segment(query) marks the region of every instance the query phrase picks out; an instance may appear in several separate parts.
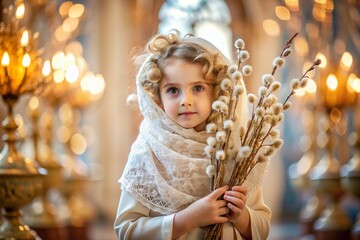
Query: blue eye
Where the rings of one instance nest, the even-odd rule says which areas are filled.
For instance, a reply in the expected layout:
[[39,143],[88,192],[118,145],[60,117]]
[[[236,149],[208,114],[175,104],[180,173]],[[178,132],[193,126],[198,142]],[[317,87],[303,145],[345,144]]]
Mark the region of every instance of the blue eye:
[[171,95],[174,95],[179,93],[179,89],[174,87],[171,87],[167,89],[166,92],[167,93]]
[[196,87],[195,85],[193,89],[194,91],[195,92],[199,92],[205,89],[204,88],[204,87],[200,85],[196,85]]

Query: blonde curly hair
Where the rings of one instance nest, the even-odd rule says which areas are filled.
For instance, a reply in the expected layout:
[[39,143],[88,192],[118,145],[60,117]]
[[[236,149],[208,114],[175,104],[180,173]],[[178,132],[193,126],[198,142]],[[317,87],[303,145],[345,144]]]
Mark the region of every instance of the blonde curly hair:
[[226,65],[218,52],[210,52],[202,46],[196,43],[187,40],[193,36],[187,35],[182,38],[179,32],[175,31],[165,35],[163,34],[157,34],[149,41],[146,47],[146,56],[151,55],[148,61],[144,62],[146,69],[141,79],[141,84],[150,95],[157,101],[161,101],[159,91],[160,82],[162,79],[164,69],[171,58],[180,59],[190,63],[200,64],[202,67],[205,80],[207,81],[215,87],[215,100],[221,93],[220,84],[221,80],[225,78],[228,65]]
[[[229,64],[223,55],[217,51],[212,52],[202,45],[201,42],[193,41],[196,38],[189,35],[181,36],[180,32],[174,31],[167,34],[157,34],[147,43],[144,54],[138,56],[137,62],[141,64],[144,69],[140,77],[140,83],[157,104],[161,102],[160,93],[160,85],[163,75],[164,69],[167,65],[170,59],[178,59],[183,60],[189,63],[200,64],[204,75],[204,79],[214,86],[214,99],[216,99],[220,96],[225,94],[220,87],[220,83],[226,76],[226,74]],[[214,113],[207,119],[210,121],[217,117],[218,114]],[[145,62],[144,59],[148,59]]]

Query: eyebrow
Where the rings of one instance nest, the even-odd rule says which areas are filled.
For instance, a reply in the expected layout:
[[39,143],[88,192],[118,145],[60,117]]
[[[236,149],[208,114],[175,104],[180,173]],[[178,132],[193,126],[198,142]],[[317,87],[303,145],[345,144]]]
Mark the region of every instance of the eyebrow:
[[[191,83],[191,85],[195,85],[204,84],[209,85],[211,86],[215,84],[205,81],[198,81],[196,82]],[[170,86],[177,86],[181,84],[177,83],[173,83],[169,82],[171,83],[166,83],[161,87],[164,88]]]

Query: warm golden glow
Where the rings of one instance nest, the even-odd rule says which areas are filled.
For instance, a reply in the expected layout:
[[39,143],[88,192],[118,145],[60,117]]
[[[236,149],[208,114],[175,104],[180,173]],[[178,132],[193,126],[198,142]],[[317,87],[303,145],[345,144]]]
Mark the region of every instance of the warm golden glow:
[[325,68],[327,65],[327,59],[323,53],[319,52],[316,56],[316,59],[320,59],[321,60],[321,64],[318,66],[321,68]]
[[65,65],[66,58],[64,52],[62,51],[58,51],[53,55],[52,60],[52,64],[51,64],[53,69],[59,69],[64,67]]
[[64,31],[62,24],[61,26],[57,27],[55,31],[55,39],[60,42],[62,42],[66,41],[69,37],[69,33]]
[[71,123],[73,120],[73,113],[70,105],[68,104],[64,104],[60,107],[59,111],[59,115],[61,122],[66,123]]
[[358,78],[354,79],[352,86],[354,90],[356,93],[360,93],[360,78],[356,77]]
[[292,11],[298,11],[299,9],[299,4],[298,0],[285,0],[285,3],[289,10],[290,9]]
[[286,7],[282,6],[276,6],[275,9],[276,16],[281,20],[288,21],[286,20],[290,20],[291,16],[290,12]]
[[80,4],[76,4],[72,6],[71,7],[69,10],[69,17],[74,18],[80,18],[83,14],[85,9],[84,5]]
[[73,41],[68,44],[67,44],[66,48],[66,52],[70,52],[76,56],[78,57],[83,55],[83,48],[81,43],[77,41]]
[[308,55],[309,50],[307,42],[303,37],[299,36],[294,40],[294,46],[297,53],[298,51],[299,55],[304,56]]
[[76,30],[78,26],[80,21],[76,18],[71,18],[69,17],[65,19],[62,26],[64,32],[70,33]]
[[62,83],[60,82],[64,81],[65,77],[65,71],[63,69],[59,69],[55,71],[54,74],[54,81],[57,83]]
[[93,95],[97,95],[102,94],[105,88],[105,81],[102,75],[100,74],[94,75],[92,72],[88,73],[81,79],[80,86],[82,91],[88,91]]
[[10,60],[9,55],[7,51],[6,50],[3,54],[1,62],[2,66],[5,67],[9,66],[10,62]]
[[92,94],[96,95],[100,94],[104,91],[105,87],[105,81],[102,75],[100,74],[96,74],[95,76],[95,80],[94,84],[91,84],[89,89]]
[[34,96],[30,98],[28,106],[29,107],[29,111],[32,113],[36,113],[34,112],[38,111],[40,103],[39,104],[39,99],[36,97]]
[[319,4],[324,5],[326,4],[326,0],[315,0],[315,2]]
[[305,93],[306,93],[304,88],[298,88],[300,89],[296,89],[295,94],[296,96],[300,96],[300,97],[305,95]]
[[16,19],[22,19],[24,17],[25,13],[25,7],[24,3],[21,3],[17,6],[16,11],[16,15],[15,13]]
[[22,47],[26,47],[28,45],[29,39],[29,34],[27,30],[25,30],[22,34],[21,41],[21,45]]
[[313,12],[312,11],[313,16],[317,21],[321,22],[325,21],[326,17],[326,10],[324,6],[314,5]]
[[63,2],[60,7],[59,10],[59,12],[61,16],[65,16],[68,15],[69,10],[72,6],[74,4],[70,1],[65,1],[67,2]]
[[75,56],[71,53],[68,53],[66,56],[65,63],[64,67],[66,68],[68,67],[76,64],[76,60]]
[[334,8],[334,4],[332,0],[328,0],[327,2],[326,0],[326,10],[331,12],[331,10],[332,12]]
[[347,85],[347,89],[349,92],[353,92],[360,93],[360,79],[353,73],[351,73],[348,78]]
[[351,53],[347,52],[344,52],[341,59],[340,65],[342,69],[346,71],[350,69],[352,65],[353,61],[353,57],[352,57]]
[[341,119],[341,115],[342,115],[340,110],[337,108],[333,108],[330,113],[330,119],[335,123],[339,123]]
[[335,91],[336,90],[338,85],[338,81],[335,75],[334,74],[330,74],[327,79],[326,83],[328,88],[332,91]]
[[46,77],[50,74],[51,70],[50,61],[48,60],[47,59],[44,63],[42,70],[43,77],[44,76]]
[[69,141],[70,137],[70,133],[69,129],[64,126],[60,126],[57,131],[57,135],[56,133],[58,139],[63,143],[65,143]]
[[77,133],[73,135],[70,140],[70,145],[71,149],[75,154],[80,155],[84,153],[87,147],[87,143],[86,140],[81,134]]
[[28,53],[25,53],[23,57],[22,62],[23,67],[27,68],[28,67],[29,67],[31,63],[31,59]]
[[317,87],[316,82],[312,79],[308,79],[308,82],[305,88],[306,92],[312,94],[316,93],[317,89]]
[[78,79],[79,75],[79,70],[77,66],[76,65],[72,65],[66,68],[65,77],[66,81],[70,83],[74,83]]
[[266,34],[268,34],[270,36],[278,36],[280,32],[280,28],[277,22],[271,19],[267,19],[263,21],[263,28]]
[[82,78],[80,83],[80,87],[82,91],[89,91],[89,88],[90,82],[95,81],[95,77],[93,73],[90,72],[88,73]]

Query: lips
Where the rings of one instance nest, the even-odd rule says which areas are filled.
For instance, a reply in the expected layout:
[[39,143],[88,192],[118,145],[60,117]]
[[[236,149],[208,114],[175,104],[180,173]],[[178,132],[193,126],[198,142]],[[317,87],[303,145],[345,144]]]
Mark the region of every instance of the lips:
[[183,112],[178,115],[180,116],[187,116],[192,115],[197,113],[195,112]]

